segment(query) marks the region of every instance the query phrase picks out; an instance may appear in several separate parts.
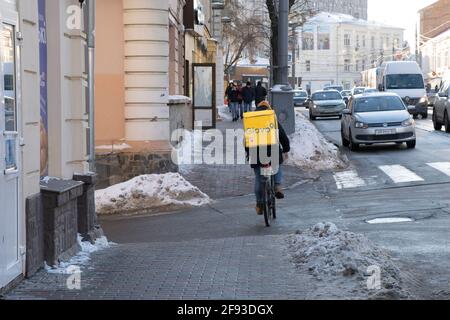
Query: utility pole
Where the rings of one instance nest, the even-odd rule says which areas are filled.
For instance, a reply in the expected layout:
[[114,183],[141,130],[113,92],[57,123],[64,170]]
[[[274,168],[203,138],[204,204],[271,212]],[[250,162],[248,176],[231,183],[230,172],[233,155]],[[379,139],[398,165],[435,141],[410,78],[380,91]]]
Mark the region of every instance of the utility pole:
[[293,101],[293,91],[288,79],[289,68],[288,61],[288,57],[289,45],[288,41],[289,33],[289,0],[278,0],[278,59],[277,78],[279,82],[274,85],[271,90],[271,101],[277,114],[278,120],[288,135],[295,132],[295,115]]
[[278,39],[278,50],[279,68],[278,68],[280,83],[286,85],[289,83],[288,78],[288,44],[289,24],[288,20],[289,10],[289,0],[279,0],[279,16]]

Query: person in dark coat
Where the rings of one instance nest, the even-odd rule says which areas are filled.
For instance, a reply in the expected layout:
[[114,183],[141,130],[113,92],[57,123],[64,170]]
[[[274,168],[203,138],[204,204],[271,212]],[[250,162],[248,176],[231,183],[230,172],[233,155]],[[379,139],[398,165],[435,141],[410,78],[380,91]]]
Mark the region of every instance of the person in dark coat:
[[257,107],[261,102],[262,102],[266,100],[268,93],[265,87],[262,86],[262,82],[260,81],[259,80],[255,89],[255,102]]
[[233,120],[233,122],[237,121],[239,118],[239,104],[240,98],[239,96],[240,94],[236,84],[234,82],[233,85],[229,95],[229,97],[231,108]]
[[[284,199],[285,196],[282,188],[283,176],[282,165],[291,149],[290,145],[290,141],[283,127],[278,123],[279,134],[278,157],[274,162],[271,158],[272,154],[272,147],[267,147],[267,158],[272,160],[270,164],[277,173],[275,175],[275,194],[277,199]],[[256,210],[258,215],[263,215],[263,197],[261,187],[261,168],[265,163],[260,159],[259,148],[256,150],[252,150],[245,148],[247,156],[255,173],[255,182]],[[271,105],[266,101],[262,101],[257,107],[255,111],[260,111],[271,110]],[[257,159],[251,159],[252,155],[256,155]]]
[[232,112],[231,102],[230,95],[231,97],[231,92],[233,88],[233,82],[230,82],[225,92],[226,97],[228,104],[229,112]]
[[243,118],[243,113],[249,112],[252,108],[252,104],[255,99],[255,90],[252,86],[251,82],[247,82],[246,86],[242,89],[243,106],[241,114],[241,118]]

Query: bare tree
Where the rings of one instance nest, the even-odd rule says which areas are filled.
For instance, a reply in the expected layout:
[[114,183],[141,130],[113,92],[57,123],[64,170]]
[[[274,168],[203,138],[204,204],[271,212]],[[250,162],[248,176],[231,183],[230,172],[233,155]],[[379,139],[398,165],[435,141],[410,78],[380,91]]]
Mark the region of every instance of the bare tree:
[[225,25],[224,30],[223,42],[225,55],[225,74],[229,75],[231,70],[235,67],[244,54],[250,58],[254,58],[264,44],[264,40],[263,39],[267,37],[267,30],[264,28],[263,15],[254,15],[252,11],[247,8],[244,0],[226,0],[226,5],[227,15],[232,18],[231,23]]

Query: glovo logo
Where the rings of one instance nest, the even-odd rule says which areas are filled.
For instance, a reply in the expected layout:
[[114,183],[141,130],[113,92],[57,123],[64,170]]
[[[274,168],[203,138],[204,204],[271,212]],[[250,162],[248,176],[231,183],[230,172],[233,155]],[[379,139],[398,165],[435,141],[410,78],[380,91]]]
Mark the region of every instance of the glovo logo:
[[275,125],[272,123],[266,128],[251,128],[247,129],[246,133],[249,135],[259,134],[261,133],[265,133],[269,134],[271,131],[275,129]]

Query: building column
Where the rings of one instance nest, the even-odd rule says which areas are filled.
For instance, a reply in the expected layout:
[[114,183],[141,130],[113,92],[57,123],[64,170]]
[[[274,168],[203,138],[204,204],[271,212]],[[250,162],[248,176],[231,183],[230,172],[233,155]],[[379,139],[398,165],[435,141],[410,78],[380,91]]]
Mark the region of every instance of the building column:
[[57,178],[71,179],[74,172],[83,173],[88,172],[88,152],[87,148],[88,130],[88,116],[86,110],[87,78],[86,59],[86,35],[83,30],[83,21],[79,21],[79,26],[69,30],[67,22],[71,16],[67,13],[67,9],[71,6],[79,8],[79,0],[62,0],[53,2],[46,7],[47,17],[48,51],[48,80],[49,164],[49,175]]
[[167,104],[168,100],[169,82],[168,72],[169,68],[169,2],[164,0],[123,0],[124,20],[124,47],[125,55],[124,59],[125,89],[125,137],[127,141],[169,141],[170,135],[169,108]]

